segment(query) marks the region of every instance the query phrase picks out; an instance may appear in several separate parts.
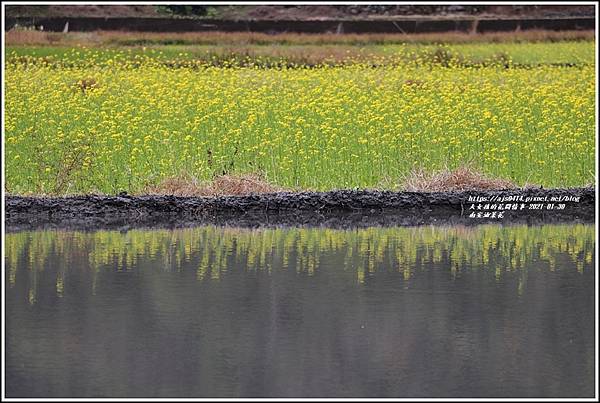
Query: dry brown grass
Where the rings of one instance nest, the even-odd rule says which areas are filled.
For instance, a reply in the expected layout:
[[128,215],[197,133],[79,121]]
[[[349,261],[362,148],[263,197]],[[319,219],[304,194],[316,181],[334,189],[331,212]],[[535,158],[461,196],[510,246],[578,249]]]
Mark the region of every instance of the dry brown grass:
[[51,46],[72,45],[70,46],[81,45],[91,46],[98,45],[102,45],[102,39],[96,32],[71,32],[67,33],[17,29],[14,29],[9,31],[5,32],[5,43],[9,46],[13,45],[20,46]]
[[454,170],[445,169],[435,172],[427,172],[422,169],[415,169],[404,178],[402,186],[402,190],[417,192],[435,192],[447,191],[480,190],[509,189],[517,188],[517,186],[508,180],[497,178],[491,178],[476,170],[471,165],[463,165]]
[[268,193],[272,193],[285,190],[266,181],[262,176],[254,174],[245,174],[241,175],[223,175],[215,177],[211,182],[201,182],[194,178],[186,177],[175,177],[167,178],[156,185],[148,186],[143,193],[148,194],[173,195],[180,196],[215,196],[238,195],[244,195]]
[[73,86],[75,88],[79,90],[84,93],[88,90],[90,90],[98,87],[98,83],[96,79],[91,77],[81,79],[76,82]]
[[193,32],[171,33],[133,32],[106,31],[97,33],[103,42],[122,43],[134,43],[143,41],[161,43],[166,42],[213,45],[256,45],[275,44],[308,45],[343,44],[349,45],[358,44],[426,43],[456,43],[489,42],[540,41],[575,40],[593,40],[595,36],[593,30],[566,31],[528,30],[527,31],[497,32],[474,34],[459,32],[427,33],[411,34],[392,33],[386,34],[341,34],[329,33],[317,34],[283,33],[274,35],[254,32]]
[[163,44],[196,45],[257,45],[276,44],[299,45],[354,45],[408,43],[461,43],[484,42],[529,42],[575,40],[593,40],[595,36],[594,30],[577,30],[561,31],[539,30],[481,33],[475,34],[460,32],[405,34],[398,33],[384,34],[336,34],[332,33],[314,34],[283,33],[274,35],[251,32],[192,32],[172,33],[107,31],[59,33],[29,30],[11,30],[5,33],[5,45],[72,45],[76,44],[92,46],[119,45],[159,45]]

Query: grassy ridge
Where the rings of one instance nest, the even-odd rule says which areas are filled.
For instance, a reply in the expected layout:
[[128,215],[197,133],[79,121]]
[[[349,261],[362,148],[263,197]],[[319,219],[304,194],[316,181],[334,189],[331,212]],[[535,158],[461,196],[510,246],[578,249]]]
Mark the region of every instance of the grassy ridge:
[[468,65],[489,64],[509,61],[515,65],[533,66],[543,64],[589,65],[594,63],[595,58],[593,41],[564,41],[555,43],[486,43],[444,44],[371,44],[366,46],[323,44],[274,45],[270,46],[237,44],[227,45],[204,44],[198,45],[155,45],[128,47],[119,46],[106,48],[62,46],[9,46],[6,50],[7,60],[11,62],[25,59],[42,60],[56,64],[72,63],[91,66],[104,63],[108,60],[133,60],[139,58],[148,58],[172,63],[189,61],[224,66],[233,61],[242,65],[272,65],[277,64],[302,65],[367,63],[381,65],[395,64],[418,61],[458,61]]
[[425,44],[490,43],[520,43],[578,41],[592,41],[596,38],[593,30],[562,31],[534,30],[505,32],[471,33],[453,32],[406,34],[397,33],[369,34],[335,34],[331,33],[317,34],[281,33],[274,35],[252,32],[187,32],[175,33],[106,31],[61,33],[20,29],[12,29],[5,34],[6,44],[10,46],[29,45],[45,46],[50,45],[74,46],[78,45],[99,47],[114,46],[186,45],[216,45],[220,46],[239,45],[350,45],[358,46],[400,44],[404,43]]

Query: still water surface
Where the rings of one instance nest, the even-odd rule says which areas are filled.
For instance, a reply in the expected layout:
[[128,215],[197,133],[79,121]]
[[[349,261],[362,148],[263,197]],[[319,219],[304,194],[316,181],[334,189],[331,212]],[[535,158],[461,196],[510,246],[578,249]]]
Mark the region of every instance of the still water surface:
[[49,231],[8,233],[6,237],[6,396],[89,397],[292,397],[545,396],[594,396],[594,228],[590,225],[503,226],[489,225],[474,227],[377,228],[346,230],[295,228],[257,230],[210,227],[172,230],[81,232]]

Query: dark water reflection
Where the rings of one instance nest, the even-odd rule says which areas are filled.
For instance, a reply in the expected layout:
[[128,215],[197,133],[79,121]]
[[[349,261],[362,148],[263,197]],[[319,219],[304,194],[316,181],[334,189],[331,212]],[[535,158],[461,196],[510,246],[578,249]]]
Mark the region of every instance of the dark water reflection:
[[376,228],[355,230],[305,229],[298,228],[250,230],[208,227],[168,231],[91,232],[20,232],[6,235],[6,396],[204,397],[271,396],[407,397],[422,396],[594,396],[594,227],[589,225],[505,226],[473,227]]

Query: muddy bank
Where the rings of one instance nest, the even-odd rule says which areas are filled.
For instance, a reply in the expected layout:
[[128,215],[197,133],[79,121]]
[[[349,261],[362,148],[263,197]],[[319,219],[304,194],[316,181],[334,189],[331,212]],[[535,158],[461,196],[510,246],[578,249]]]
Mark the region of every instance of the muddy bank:
[[290,225],[328,226],[340,228],[374,226],[409,226],[429,224],[453,224],[474,225],[493,222],[503,223],[594,222],[595,190],[590,188],[540,189],[425,193],[381,191],[354,191],[348,190],[324,192],[282,193],[242,196],[204,197],[153,196],[101,196],[95,195],[54,198],[7,196],[5,200],[5,222],[7,231],[53,228],[64,228],[90,230],[101,228],[176,227],[206,224],[227,225],[250,227]]

